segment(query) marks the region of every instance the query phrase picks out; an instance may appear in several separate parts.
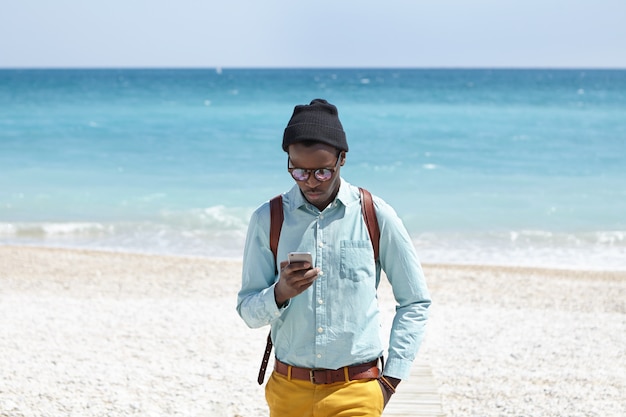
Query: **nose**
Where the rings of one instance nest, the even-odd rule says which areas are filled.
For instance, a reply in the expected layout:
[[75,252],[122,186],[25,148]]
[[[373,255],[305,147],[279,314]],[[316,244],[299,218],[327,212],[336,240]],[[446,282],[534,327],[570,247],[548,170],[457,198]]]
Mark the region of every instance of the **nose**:
[[317,187],[317,186],[322,182],[318,180],[313,173],[311,173],[305,183],[308,187],[313,188]]

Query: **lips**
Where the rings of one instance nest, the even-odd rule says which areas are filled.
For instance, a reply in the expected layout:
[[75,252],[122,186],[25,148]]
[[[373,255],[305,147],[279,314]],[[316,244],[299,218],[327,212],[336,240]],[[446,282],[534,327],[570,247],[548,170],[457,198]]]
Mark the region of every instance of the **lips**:
[[324,194],[320,191],[306,191],[305,193],[308,197],[313,198],[317,198],[323,195]]

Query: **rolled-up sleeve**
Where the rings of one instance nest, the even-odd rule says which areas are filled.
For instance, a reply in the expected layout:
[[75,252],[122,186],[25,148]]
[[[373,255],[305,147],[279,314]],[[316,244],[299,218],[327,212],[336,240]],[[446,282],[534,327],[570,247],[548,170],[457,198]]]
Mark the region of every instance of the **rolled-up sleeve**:
[[242,285],[238,294],[237,311],[247,325],[252,328],[258,328],[270,324],[280,316],[282,310],[277,307],[274,296],[274,287],[277,280],[275,272],[274,257],[269,246],[269,204],[265,204],[253,213],[250,220],[243,259],[242,276]]
[[392,208],[378,199],[376,209],[381,233],[380,242],[380,258],[381,266],[390,282],[397,305],[390,335],[388,357],[385,364],[384,374],[395,378],[404,379],[409,375],[411,367],[425,335],[425,328],[428,317],[428,310],[431,304],[431,300],[421,265],[410,237],[404,226]]

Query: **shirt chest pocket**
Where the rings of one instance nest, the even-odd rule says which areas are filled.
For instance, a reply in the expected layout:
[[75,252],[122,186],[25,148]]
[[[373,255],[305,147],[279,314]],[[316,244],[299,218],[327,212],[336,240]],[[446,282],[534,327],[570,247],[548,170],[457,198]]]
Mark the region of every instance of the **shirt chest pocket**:
[[348,279],[355,281],[361,281],[373,275],[374,271],[373,253],[371,243],[366,240],[344,240],[340,242],[340,274],[341,278]]

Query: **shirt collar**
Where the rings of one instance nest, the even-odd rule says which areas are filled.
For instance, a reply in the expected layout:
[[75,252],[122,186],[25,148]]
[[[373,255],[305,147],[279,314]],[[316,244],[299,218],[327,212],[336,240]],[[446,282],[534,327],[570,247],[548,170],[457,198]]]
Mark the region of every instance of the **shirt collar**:
[[[352,186],[341,177],[340,189],[334,201],[347,206],[359,201],[359,193],[354,191]],[[292,211],[311,204],[303,196],[297,184],[294,185],[286,194],[289,210]]]

